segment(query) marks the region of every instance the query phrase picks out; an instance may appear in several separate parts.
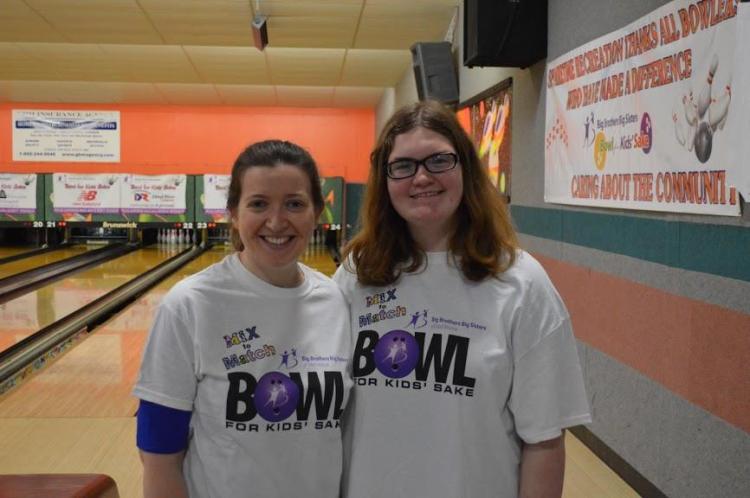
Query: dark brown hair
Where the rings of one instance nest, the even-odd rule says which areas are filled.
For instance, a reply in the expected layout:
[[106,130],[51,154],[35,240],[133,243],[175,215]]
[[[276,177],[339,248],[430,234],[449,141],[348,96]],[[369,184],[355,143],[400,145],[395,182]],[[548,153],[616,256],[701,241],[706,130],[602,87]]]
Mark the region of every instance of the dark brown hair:
[[463,177],[463,195],[455,216],[455,230],[449,241],[449,251],[456,260],[464,276],[471,281],[480,281],[490,276],[498,276],[513,264],[518,243],[505,203],[491,183],[478,157],[473,143],[461,126],[454,113],[438,102],[429,100],[409,105],[397,111],[386,124],[370,156],[370,169],[361,216],[361,230],[344,250],[345,266],[351,271],[355,270],[361,284],[378,286],[389,285],[396,281],[403,272],[414,272],[423,267],[425,252],[415,244],[405,221],[395,210],[389,198],[385,166],[392,151],[396,137],[419,127],[434,131],[449,140],[456,150]]
[[[279,140],[267,140],[251,144],[236,159],[232,169],[230,184],[228,191],[226,208],[231,214],[238,207],[242,192],[242,182],[245,172],[252,167],[274,167],[281,164],[295,166],[302,170],[307,176],[310,182],[312,200],[316,213],[320,213],[324,205],[319,174],[314,159],[305,149],[291,142]],[[231,227],[231,241],[235,250],[242,251],[244,247],[236,229]]]

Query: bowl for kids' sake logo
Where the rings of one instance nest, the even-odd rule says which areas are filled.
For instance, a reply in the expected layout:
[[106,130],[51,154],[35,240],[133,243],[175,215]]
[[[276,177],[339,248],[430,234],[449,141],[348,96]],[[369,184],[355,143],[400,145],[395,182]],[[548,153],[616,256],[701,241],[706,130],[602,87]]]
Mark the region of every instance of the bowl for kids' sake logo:
[[374,358],[377,369],[385,376],[391,378],[401,378],[406,376],[415,368],[419,354],[419,347],[414,337],[409,332],[401,330],[392,330],[379,339],[374,349]]
[[645,154],[648,154],[651,150],[653,138],[653,131],[652,122],[649,113],[644,113],[641,120],[640,127],[640,136],[636,138],[638,143],[636,145],[640,147]]
[[600,171],[604,170],[607,158],[608,151],[612,151],[614,148],[614,139],[607,140],[606,134],[602,131],[598,131],[594,140],[594,149],[593,151],[595,167]]
[[277,422],[286,419],[295,411],[299,397],[299,387],[289,377],[279,372],[270,372],[263,375],[258,382],[254,392],[254,403],[259,414],[266,420],[270,422]]

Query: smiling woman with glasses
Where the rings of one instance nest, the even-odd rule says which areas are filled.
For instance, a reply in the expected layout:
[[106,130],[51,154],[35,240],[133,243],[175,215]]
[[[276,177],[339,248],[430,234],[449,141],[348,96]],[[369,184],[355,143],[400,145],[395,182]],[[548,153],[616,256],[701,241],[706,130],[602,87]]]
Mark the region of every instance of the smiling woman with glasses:
[[561,496],[564,465],[563,429],[591,421],[568,312],[539,262],[519,248],[506,207],[481,165],[473,145],[452,111],[433,101],[412,104],[396,112],[386,124],[373,151],[360,232],[345,249],[345,263],[334,276],[349,304],[354,347],[352,367],[355,384],[344,427],[347,454],[342,487],[343,498],[439,497],[512,498],[520,496]]
[[386,165],[388,177],[392,179],[401,179],[410,177],[415,175],[420,164],[423,166],[431,173],[441,173],[453,169],[456,165],[458,161],[458,155],[448,152],[440,152],[428,156],[420,160],[408,158],[398,158]]

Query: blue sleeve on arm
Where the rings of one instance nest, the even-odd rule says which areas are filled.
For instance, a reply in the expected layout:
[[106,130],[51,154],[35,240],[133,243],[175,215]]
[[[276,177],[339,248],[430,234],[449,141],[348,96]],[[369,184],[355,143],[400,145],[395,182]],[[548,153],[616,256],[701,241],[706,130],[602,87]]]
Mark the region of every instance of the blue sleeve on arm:
[[137,447],[141,450],[152,453],[165,454],[178,453],[188,448],[189,425],[192,412],[175,409],[147,401],[141,399],[137,415]]

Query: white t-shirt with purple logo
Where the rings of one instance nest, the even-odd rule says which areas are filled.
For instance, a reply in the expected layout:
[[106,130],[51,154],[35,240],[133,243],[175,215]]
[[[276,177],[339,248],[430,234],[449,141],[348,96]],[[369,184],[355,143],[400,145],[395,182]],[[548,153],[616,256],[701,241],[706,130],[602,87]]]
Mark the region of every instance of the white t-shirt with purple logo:
[[159,308],[145,349],[141,371],[134,392],[138,398],[176,409],[192,411],[190,440],[183,467],[191,497],[288,496],[335,497],[339,492],[342,462],[340,419],[352,384],[349,374],[351,345],[348,314],[343,296],[331,279],[300,264],[306,280],[297,288],[281,288],[270,285],[249,272],[234,254],[177,284],[165,297]]
[[568,312],[541,265],[530,255],[520,250],[515,264],[499,278],[476,283],[466,280],[445,253],[429,253],[426,271],[404,275],[390,287],[361,287],[353,274],[340,267],[334,277],[350,304],[354,353],[352,364],[355,386],[345,419],[344,498],[396,498],[405,497],[464,498],[517,497],[522,442],[535,443],[559,437],[563,428],[592,421]]

